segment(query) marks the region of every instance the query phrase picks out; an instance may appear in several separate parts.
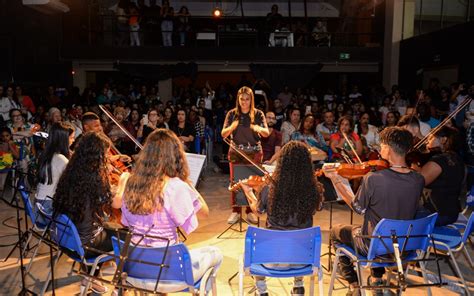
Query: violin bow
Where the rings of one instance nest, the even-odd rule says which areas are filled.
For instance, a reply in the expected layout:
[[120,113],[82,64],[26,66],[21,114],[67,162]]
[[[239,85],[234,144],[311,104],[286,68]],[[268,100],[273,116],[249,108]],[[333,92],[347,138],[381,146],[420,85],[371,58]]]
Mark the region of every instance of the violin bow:
[[128,138],[134,142],[137,147],[141,150],[143,149],[143,145],[134,137],[130,133],[130,132],[121,125],[116,119],[103,105],[99,105],[99,108],[114,122]]
[[415,145],[412,150],[416,150],[420,148],[428,139],[431,135],[436,133],[437,132],[442,128],[453,118],[462,110],[470,104],[472,100],[472,96],[467,96],[464,101],[459,105],[439,124],[434,128]]
[[352,151],[355,155],[359,163],[362,164],[362,162],[355,149],[352,144],[349,140],[344,132],[341,132],[344,137],[346,141],[350,147]]

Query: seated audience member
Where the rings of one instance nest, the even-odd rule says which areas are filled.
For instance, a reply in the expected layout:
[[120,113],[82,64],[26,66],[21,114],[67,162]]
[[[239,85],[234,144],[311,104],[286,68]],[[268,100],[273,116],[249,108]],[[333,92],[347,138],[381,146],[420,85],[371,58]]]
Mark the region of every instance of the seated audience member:
[[348,116],[342,116],[338,121],[338,131],[330,136],[330,146],[333,152],[333,158],[342,158],[344,153],[355,161],[358,161],[357,157],[354,153],[353,148],[359,157],[360,157],[363,151],[363,148],[361,140],[358,134],[354,132],[354,126],[353,122],[352,117]]
[[312,36],[314,46],[319,46],[323,45],[328,46],[330,45],[330,35],[328,34],[326,25],[322,20],[318,20],[313,28],[311,36]]
[[359,122],[355,128],[355,132],[363,139],[364,149],[363,155],[368,155],[371,151],[378,150],[380,143],[379,132],[377,128],[369,123],[370,117],[368,112],[362,112],[360,118]]
[[318,132],[316,130],[315,118],[312,114],[308,114],[303,117],[302,123],[299,130],[294,132],[291,136],[291,140],[300,141],[306,143],[309,147],[318,149],[326,152],[328,151],[328,147],[322,135]]
[[329,142],[331,135],[337,132],[337,126],[334,122],[335,120],[334,113],[331,111],[325,111],[323,117],[324,121],[322,123],[318,124],[316,130],[323,135],[324,139],[328,142]]
[[0,129],[1,134],[0,141],[0,191],[3,191],[8,172],[8,170],[14,165],[14,160],[19,158],[19,149],[15,144],[12,139],[12,135],[10,130],[7,126]]
[[281,148],[282,144],[282,136],[281,132],[275,129],[276,122],[276,117],[274,113],[270,111],[266,113],[267,124],[270,134],[268,137],[262,137],[261,141],[263,153],[263,162],[267,164],[272,164],[276,159],[277,155]]
[[289,118],[287,121],[283,122],[281,127],[282,139],[282,145],[286,144],[290,139],[292,133],[299,129],[300,128],[301,116],[300,110],[296,108],[291,108],[289,111]]
[[[171,245],[179,243],[179,239],[176,228],[180,227],[185,233],[190,234],[198,228],[198,218],[207,218],[209,211],[208,207],[203,198],[192,185],[189,179],[189,170],[184,151],[182,142],[172,131],[165,129],[157,129],[148,136],[143,149],[139,154],[134,170],[126,185],[122,205],[122,224],[133,229],[135,233],[161,237],[168,239]],[[198,281],[210,267],[215,267],[213,276],[216,274],[223,260],[223,256],[217,247],[207,246],[199,248],[190,249],[194,281]],[[159,239],[147,238],[140,241],[141,245],[158,247],[166,246],[167,242]],[[130,282],[134,285],[149,288],[155,287],[156,279]],[[132,241],[137,241],[142,237],[132,237]]]

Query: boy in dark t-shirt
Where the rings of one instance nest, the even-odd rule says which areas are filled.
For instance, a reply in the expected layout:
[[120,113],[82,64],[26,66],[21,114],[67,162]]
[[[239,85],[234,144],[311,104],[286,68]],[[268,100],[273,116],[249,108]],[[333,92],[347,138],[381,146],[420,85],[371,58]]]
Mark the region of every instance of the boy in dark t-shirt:
[[[403,220],[410,220],[415,218],[419,201],[424,185],[423,177],[409,168],[405,161],[405,156],[412,144],[413,137],[409,131],[396,127],[390,127],[383,130],[380,135],[381,141],[381,157],[390,163],[389,169],[369,173],[363,177],[360,188],[355,195],[345,190],[340,176],[334,173],[326,174],[332,181],[335,187],[345,201],[355,212],[364,216],[363,225],[337,225],[331,229],[331,238],[335,244],[343,244],[357,249],[360,254],[367,255],[370,239],[362,239],[359,235],[371,235],[378,222],[383,218]],[[341,256],[339,269],[343,276],[349,283],[353,295],[358,295],[358,278],[351,261],[348,257]],[[384,268],[372,268],[372,285],[383,285],[382,277],[385,272]],[[382,295],[383,290],[375,290],[376,295]]]

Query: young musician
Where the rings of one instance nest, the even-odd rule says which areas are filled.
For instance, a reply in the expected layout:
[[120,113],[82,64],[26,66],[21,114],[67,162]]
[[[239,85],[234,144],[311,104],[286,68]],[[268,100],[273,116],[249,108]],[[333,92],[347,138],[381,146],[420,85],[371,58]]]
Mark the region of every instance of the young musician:
[[[340,176],[335,173],[325,173],[327,177],[331,178],[335,187],[347,204],[351,206],[355,212],[364,216],[363,225],[337,225],[331,229],[331,238],[336,244],[343,244],[357,249],[360,254],[366,255],[370,241],[361,239],[358,235],[371,235],[377,223],[383,218],[403,220],[414,219],[425,181],[421,175],[411,170],[406,164],[405,155],[412,145],[413,137],[407,130],[396,127],[388,127],[381,132],[381,157],[389,162],[391,168],[369,173],[363,177],[361,185],[355,195],[351,192],[346,191]],[[341,257],[339,269],[343,277],[349,282],[352,295],[359,295],[357,276],[352,263],[348,257]],[[372,268],[371,285],[383,285],[382,277],[384,273],[384,268]],[[382,295],[382,290],[376,290],[377,295]]]
[[[189,170],[182,143],[172,131],[165,129],[157,129],[148,136],[143,149],[139,154],[134,170],[126,185],[122,203],[122,224],[129,227],[135,233],[167,238],[172,245],[180,242],[175,228],[180,227],[188,234],[194,231],[198,226],[198,218],[207,218],[209,211],[208,206],[202,197],[192,185],[189,179]],[[212,246],[208,246],[190,250],[194,278],[197,282],[209,267],[214,266],[216,273],[223,259],[220,249]],[[156,239],[146,238],[139,243],[149,246],[165,246],[167,241]],[[146,286],[154,287],[156,280],[151,280]]]
[[[36,210],[36,204],[40,203],[44,211],[49,214],[53,214],[53,202],[51,199],[54,195],[60,178],[69,161],[70,155],[70,147],[74,141],[74,129],[71,124],[64,122],[53,123],[50,129],[48,138],[45,149],[42,153],[39,162],[39,181],[37,188],[34,206]],[[41,215],[38,215],[38,219],[43,220]]]
[[425,201],[424,208],[427,210],[426,215],[433,213],[438,212],[438,217],[436,222],[436,226],[443,226],[453,223],[457,220],[458,216],[461,211],[460,200],[459,200],[463,186],[466,174],[466,168],[461,158],[457,153],[460,144],[459,133],[456,129],[445,126],[429,137],[427,147],[430,151],[439,150],[439,153],[433,155],[425,165],[421,168],[420,172],[425,181],[425,187],[432,190],[429,199]]
[[[83,135],[77,146],[58,183],[53,199],[53,206],[55,214],[66,214],[73,222],[77,228],[82,244],[104,251],[112,251],[111,233],[105,232],[103,226],[104,208],[120,208],[123,183],[127,176],[127,172],[123,174],[122,181],[117,188],[111,188],[109,181],[109,175],[107,155],[111,145],[110,140],[102,133],[87,132]],[[104,293],[108,290],[99,282],[93,282],[91,289],[97,293]],[[86,251],[85,257],[97,256],[95,252]],[[84,279],[80,285],[84,285],[88,282]],[[111,189],[116,189],[115,195]]]
[[[237,94],[236,107],[227,113],[224,125],[221,134],[223,138],[231,137],[232,146],[246,155],[256,163],[261,163],[263,155],[260,139],[262,137],[267,137],[270,135],[264,114],[262,111],[255,108],[253,92],[251,88],[245,86],[240,88]],[[230,170],[230,180],[233,181],[233,164],[248,162],[230,147],[228,154]],[[231,193],[231,199],[232,213],[228,219],[228,223],[232,224],[238,221],[239,217],[239,209],[236,205],[235,194]],[[257,224],[257,218],[252,214],[248,206],[246,210],[247,216],[247,220],[251,223]]]
[[[311,158],[308,146],[301,142],[291,141],[283,146],[280,152],[275,170],[271,178],[272,180],[261,190],[261,194],[259,200],[255,195],[253,189],[243,184],[242,187],[248,199],[252,212],[258,215],[265,213],[267,214],[267,228],[281,230],[289,230],[309,228],[313,226],[313,216],[321,201],[316,179],[313,174]],[[304,295],[304,286],[302,277],[296,277],[294,281],[294,286],[292,291],[292,295]],[[267,289],[265,281],[265,277],[256,277],[256,284],[258,291],[258,295],[268,295]],[[285,269],[285,267],[280,266],[275,268]],[[286,265],[286,269],[290,268]]]

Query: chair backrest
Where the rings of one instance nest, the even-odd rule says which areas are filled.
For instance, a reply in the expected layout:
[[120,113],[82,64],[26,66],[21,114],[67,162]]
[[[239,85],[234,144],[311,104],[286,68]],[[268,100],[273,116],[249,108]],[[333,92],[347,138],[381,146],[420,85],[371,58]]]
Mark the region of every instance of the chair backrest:
[[466,225],[466,228],[463,234],[463,236],[462,240],[465,244],[471,234],[474,230],[474,211],[470,216]]
[[33,208],[29,197],[29,193],[27,192],[26,187],[22,178],[20,178],[17,183],[18,189],[19,192],[22,199],[27,216],[28,216],[33,224],[36,224],[37,220],[37,218],[36,214],[33,210]]
[[50,235],[52,240],[58,244],[60,248],[68,249],[75,252],[78,256],[84,257],[85,252],[76,227],[69,217],[63,214],[55,216],[52,220],[50,231]]
[[321,244],[322,240],[320,227],[314,227],[305,229],[284,231],[282,230],[271,230],[249,226],[246,234],[245,243],[244,266],[246,268],[253,264],[266,264],[277,263],[300,264],[310,264],[314,267],[320,267],[320,262]]
[[[426,251],[428,247],[431,235],[433,231],[436,219],[438,214],[436,213],[426,217],[414,220],[402,220],[382,219],[376,226],[373,232],[372,236],[377,237],[389,237],[393,235],[397,236],[399,247],[401,252],[406,240],[406,245],[404,251],[412,251],[419,250]],[[378,257],[393,253],[393,243],[391,238],[371,238],[367,258],[369,260],[373,260]],[[411,237],[407,239],[400,236],[408,236],[406,235],[418,237]]]
[[[165,247],[150,247],[138,246],[130,243],[128,253],[128,257],[123,266],[123,272],[126,272],[129,277],[144,279],[152,279],[156,280],[160,273],[160,281],[174,281],[183,282],[190,286],[194,285],[191,260],[189,252],[186,246],[182,243]],[[124,246],[124,241],[117,239],[114,235],[112,242],[115,256],[120,256]],[[160,269],[161,263],[167,266]],[[119,266],[118,261],[116,266]]]

